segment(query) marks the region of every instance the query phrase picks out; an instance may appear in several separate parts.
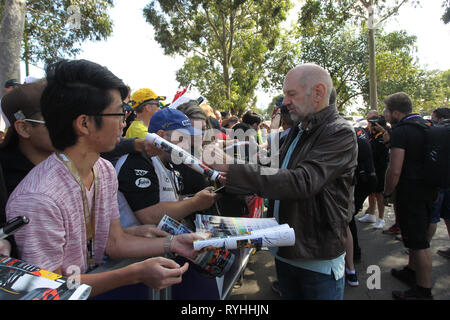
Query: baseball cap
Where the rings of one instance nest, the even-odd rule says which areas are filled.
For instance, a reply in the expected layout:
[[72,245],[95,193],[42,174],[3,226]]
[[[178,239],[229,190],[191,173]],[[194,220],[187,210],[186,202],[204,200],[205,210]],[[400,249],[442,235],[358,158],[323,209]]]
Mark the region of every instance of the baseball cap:
[[165,108],[156,112],[150,119],[149,132],[151,133],[155,133],[160,130],[168,131],[172,130],[176,130],[189,135],[201,135],[202,131],[194,128],[191,123],[188,117],[182,112],[176,109],[169,108]]
[[42,80],[34,83],[21,85],[10,92],[3,97],[1,103],[2,111],[10,124],[4,139],[2,146],[6,146],[10,141],[12,137],[16,134],[14,127],[15,120],[29,119],[37,113],[41,112],[40,99],[43,92],[46,86],[46,81]]
[[17,81],[19,80],[14,79],[10,79],[6,81],[4,85],[4,88],[8,88],[18,86],[21,84]]
[[159,96],[152,90],[148,88],[143,88],[134,92],[131,97],[130,103],[133,108],[137,108],[138,107],[145,102],[152,100],[156,100],[161,101],[159,100],[164,100],[167,98],[164,96]]

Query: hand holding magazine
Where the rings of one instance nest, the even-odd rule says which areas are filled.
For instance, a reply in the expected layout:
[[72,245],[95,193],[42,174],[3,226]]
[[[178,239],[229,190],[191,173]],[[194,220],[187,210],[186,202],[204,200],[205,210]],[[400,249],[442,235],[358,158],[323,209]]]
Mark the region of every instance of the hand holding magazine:
[[[231,267],[234,261],[235,257],[232,253],[225,249],[221,248],[216,249],[199,253],[195,259],[191,261],[212,277],[220,277],[224,275]],[[193,233],[188,228],[179,222],[166,215],[161,219],[161,220],[157,228],[171,234],[176,235],[187,233]]]
[[295,243],[295,231],[286,224],[280,225],[272,218],[260,218],[256,219],[248,218],[242,218],[202,215],[196,214],[196,226],[197,232],[208,234],[210,238],[194,241],[194,250],[200,250],[209,246],[229,249],[270,247],[293,246]]

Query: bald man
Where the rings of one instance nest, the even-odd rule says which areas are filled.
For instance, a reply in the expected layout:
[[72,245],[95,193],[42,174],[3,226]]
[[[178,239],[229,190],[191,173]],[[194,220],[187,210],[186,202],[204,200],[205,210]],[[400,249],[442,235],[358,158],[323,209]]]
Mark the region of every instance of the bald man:
[[329,99],[333,86],[331,78],[327,71],[315,64],[305,64],[292,69],[286,76],[283,89],[285,96],[283,103],[288,109],[295,123],[280,150],[279,167],[270,171],[263,167],[255,164],[224,164],[210,163],[214,168],[227,172],[227,190],[239,194],[256,194],[261,197],[270,199],[268,214],[275,217],[280,224],[288,224],[295,230],[296,238],[295,245],[290,247],[282,247],[271,250],[275,258],[278,280],[283,299],[312,299],[342,300],[344,293],[345,253],[346,229],[354,211],[353,193],[354,191],[353,178],[357,162],[357,141],[352,127],[346,120],[340,117],[334,105],[329,106]]

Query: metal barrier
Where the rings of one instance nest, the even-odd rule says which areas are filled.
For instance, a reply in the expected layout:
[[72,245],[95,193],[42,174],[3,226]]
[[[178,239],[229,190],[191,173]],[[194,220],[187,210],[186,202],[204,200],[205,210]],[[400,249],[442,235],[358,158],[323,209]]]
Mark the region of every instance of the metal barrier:
[[[222,278],[216,278],[223,285],[218,286],[219,294],[221,300],[226,300],[231,293],[234,285],[243,273],[250,257],[251,257],[253,250],[252,248],[243,249],[231,250],[235,255],[235,260],[229,271]],[[121,260],[109,260],[89,273],[99,273],[114,270],[125,267],[131,264],[145,260],[146,259],[125,259]],[[172,300],[171,286],[162,290],[156,290],[149,287],[149,300]]]

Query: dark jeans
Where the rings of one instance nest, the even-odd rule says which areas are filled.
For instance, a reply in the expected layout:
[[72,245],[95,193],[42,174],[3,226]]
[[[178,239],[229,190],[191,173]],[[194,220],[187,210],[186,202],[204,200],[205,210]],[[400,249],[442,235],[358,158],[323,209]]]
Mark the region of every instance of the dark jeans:
[[355,187],[354,195],[355,207],[355,211],[353,215],[352,219],[349,224],[349,228],[351,232],[353,238],[353,242],[354,256],[360,255],[361,249],[359,245],[357,227],[355,221],[355,215],[362,209],[365,199],[371,194],[373,189],[373,185],[365,184],[357,184]]
[[328,275],[292,266],[277,259],[275,259],[277,275],[280,287],[282,299],[291,300],[343,300],[344,296],[344,290],[345,284],[344,277],[338,280],[335,280],[334,274]]

